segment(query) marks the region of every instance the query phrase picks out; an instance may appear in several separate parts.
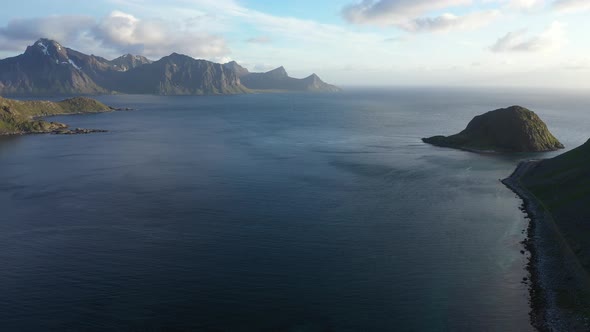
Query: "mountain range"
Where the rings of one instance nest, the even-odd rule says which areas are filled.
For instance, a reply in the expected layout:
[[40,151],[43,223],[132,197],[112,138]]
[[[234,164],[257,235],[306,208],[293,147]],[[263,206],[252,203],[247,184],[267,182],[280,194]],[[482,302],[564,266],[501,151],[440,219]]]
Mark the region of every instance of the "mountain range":
[[341,90],[337,87],[326,83],[314,74],[302,79],[291,78],[283,67],[264,73],[252,73],[234,61],[224,64],[195,59],[189,56],[173,53],[156,61],[152,61],[142,56],[127,54],[110,61],[100,56],[88,55],[61,45],[56,41],[42,38],[27,48],[23,54],[13,57],[0,60],[0,95],[87,95],[116,93],[131,94],[184,95],[236,94],[265,91],[270,92],[284,91],[295,92],[336,92]]

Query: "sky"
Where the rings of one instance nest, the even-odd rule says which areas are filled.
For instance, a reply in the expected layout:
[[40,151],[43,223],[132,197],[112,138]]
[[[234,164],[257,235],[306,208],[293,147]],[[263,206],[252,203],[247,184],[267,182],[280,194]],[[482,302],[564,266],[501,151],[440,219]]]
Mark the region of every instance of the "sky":
[[143,55],[155,60],[174,52],[217,62],[236,61],[252,71],[266,71],[283,65],[293,77],[304,77],[315,72],[326,81],[345,86],[518,86],[529,87],[590,88],[590,5],[590,0],[299,0],[295,1],[239,0],[106,0],[85,1],[63,0],[22,0],[7,2],[0,13],[0,58],[18,55],[39,38],[51,38],[66,46],[85,53],[111,58],[128,53]]

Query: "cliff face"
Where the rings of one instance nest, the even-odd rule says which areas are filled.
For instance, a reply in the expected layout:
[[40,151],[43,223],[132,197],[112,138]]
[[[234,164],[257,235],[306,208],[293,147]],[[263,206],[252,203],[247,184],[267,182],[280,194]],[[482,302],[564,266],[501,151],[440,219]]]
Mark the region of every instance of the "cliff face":
[[562,144],[551,134],[546,125],[535,113],[523,107],[513,106],[508,108],[495,110],[475,117],[461,133],[450,136],[436,136],[422,139],[427,143],[439,146],[471,150],[490,150],[502,152],[536,152],[557,150],[563,148]]
[[187,56],[174,53],[148,65],[139,66],[128,71],[115,74],[115,78],[111,86],[116,91],[124,93],[174,95],[233,94],[249,92],[241,83],[235,72],[219,64],[203,60],[197,60]]

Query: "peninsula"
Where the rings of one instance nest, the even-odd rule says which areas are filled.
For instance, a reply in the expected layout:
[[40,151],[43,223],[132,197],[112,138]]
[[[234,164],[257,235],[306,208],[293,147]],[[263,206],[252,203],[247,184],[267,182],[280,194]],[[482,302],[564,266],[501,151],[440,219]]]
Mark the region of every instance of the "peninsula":
[[477,152],[532,152],[553,151],[564,147],[550,132],[546,124],[533,112],[521,106],[512,106],[507,108],[495,110],[475,117],[464,130],[457,134],[450,136],[436,136],[428,138],[422,138],[423,142],[437,146],[453,148]]
[[47,133],[60,134],[78,134],[94,132],[104,132],[104,130],[88,129],[69,129],[67,125],[59,122],[50,122],[39,118],[45,116],[74,114],[95,113],[113,111],[114,109],[96,100],[84,97],[79,97],[67,99],[58,102],[44,101],[19,101],[0,97],[0,135],[15,135]]

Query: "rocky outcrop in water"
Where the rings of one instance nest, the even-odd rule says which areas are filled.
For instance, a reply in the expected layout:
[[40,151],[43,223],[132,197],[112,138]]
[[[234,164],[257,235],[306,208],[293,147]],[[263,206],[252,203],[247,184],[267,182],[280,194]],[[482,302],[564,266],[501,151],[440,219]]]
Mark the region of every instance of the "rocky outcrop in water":
[[507,108],[495,110],[475,117],[462,132],[451,136],[436,136],[428,138],[423,138],[423,142],[438,146],[478,151],[513,152],[530,152],[553,151],[564,147],[550,132],[544,122],[533,112],[521,106],[513,106]]

